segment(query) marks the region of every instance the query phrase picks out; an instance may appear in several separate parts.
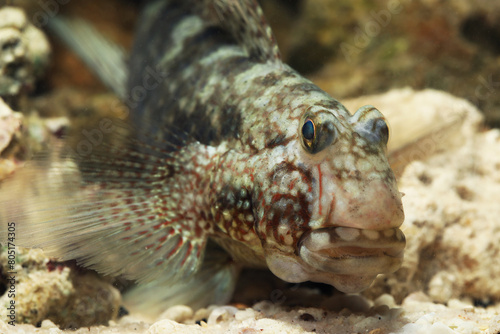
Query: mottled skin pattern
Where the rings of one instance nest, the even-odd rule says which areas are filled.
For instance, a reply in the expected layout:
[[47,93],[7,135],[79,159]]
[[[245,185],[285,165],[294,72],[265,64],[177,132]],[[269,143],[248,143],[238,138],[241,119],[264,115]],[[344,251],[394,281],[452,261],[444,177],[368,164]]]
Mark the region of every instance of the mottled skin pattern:
[[[367,287],[378,273],[395,270],[400,265],[404,238],[397,228],[403,223],[402,205],[394,176],[384,155],[388,131],[382,116],[374,107],[366,107],[351,116],[341,104],[292,69],[282,63],[275,43],[257,5],[252,1],[162,1],[151,3],[141,18],[135,45],[130,58],[129,92],[144,81],[145,64],[163,76],[159,85],[140,98],[131,112],[133,123],[169,141],[172,135],[162,131],[166,128],[175,128],[197,139],[185,144],[194,155],[183,157],[182,173],[173,173],[164,179],[163,189],[168,200],[162,208],[165,212],[175,211],[174,218],[182,217],[184,241],[213,239],[229,252],[237,264],[268,267],[278,276],[289,281],[315,280],[332,284],[346,291],[356,291]],[[345,271],[327,272],[320,263],[302,259],[301,245],[333,244],[335,227],[347,228],[342,240],[362,238],[342,249],[333,251],[328,247],[320,247],[331,261],[346,259],[359,260]],[[386,236],[382,243],[397,244],[398,251],[390,255],[383,249],[380,254],[364,253],[362,242],[379,238],[378,234]],[[392,259],[377,268],[362,269],[367,259],[385,256]],[[167,219],[165,226],[177,226]],[[325,230],[325,235],[310,232]],[[173,157],[180,153],[174,149]],[[320,238],[331,238],[330,242]]]

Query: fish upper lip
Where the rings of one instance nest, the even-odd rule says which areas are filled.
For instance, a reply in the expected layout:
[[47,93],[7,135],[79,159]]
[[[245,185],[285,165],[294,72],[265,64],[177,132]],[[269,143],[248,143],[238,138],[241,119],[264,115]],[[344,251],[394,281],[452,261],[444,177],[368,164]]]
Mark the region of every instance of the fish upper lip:
[[317,270],[346,275],[376,274],[393,272],[398,269],[401,264],[406,243],[404,233],[398,228],[394,228],[383,230],[362,229],[338,226],[309,231],[302,236],[298,244],[298,252],[302,260]]

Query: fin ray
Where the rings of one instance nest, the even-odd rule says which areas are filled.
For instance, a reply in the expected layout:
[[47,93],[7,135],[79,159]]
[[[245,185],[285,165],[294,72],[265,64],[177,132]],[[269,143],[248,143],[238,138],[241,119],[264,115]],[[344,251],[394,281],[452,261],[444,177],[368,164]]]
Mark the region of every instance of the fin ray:
[[[186,160],[204,153],[205,146],[193,140],[184,142],[184,147],[176,146],[177,152],[151,137],[145,145],[134,139],[129,139],[127,145],[116,147],[113,140],[106,140],[88,157],[76,157],[73,151],[62,145],[54,145],[54,150],[31,162],[22,170],[0,185],[0,199],[2,203],[0,221],[17,221],[20,246],[41,247],[49,254],[65,260],[76,258],[79,263],[105,274],[119,275],[142,282],[157,279],[160,275],[172,278],[188,275],[197,270],[204,252],[207,234],[195,226],[200,223],[178,208],[178,199],[171,196],[181,196],[184,189],[175,189],[177,181],[173,171],[189,175],[190,171]],[[198,186],[197,180],[187,180],[184,185],[189,203],[189,192]],[[0,226],[0,241],[6,241],[6,223]],[[116,151],[114,155],[108,154],[112,150]],[[129,162],[129,158],[134,158],[135,162]]]

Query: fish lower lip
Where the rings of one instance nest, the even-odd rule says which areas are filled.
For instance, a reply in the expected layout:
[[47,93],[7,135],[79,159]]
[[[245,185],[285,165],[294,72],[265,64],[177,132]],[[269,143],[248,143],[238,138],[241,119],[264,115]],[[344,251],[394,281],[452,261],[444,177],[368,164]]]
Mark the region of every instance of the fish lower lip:
[[318,270],[343,275],[373,275],[393,272],[398,269],[401,264],[406,243],[404,235],[400,229],[396,228],[378,231],[374,230],[368,230],[345,227],[332,227],[311,231],[304,235],[299,243],[299,254],[302,260]]

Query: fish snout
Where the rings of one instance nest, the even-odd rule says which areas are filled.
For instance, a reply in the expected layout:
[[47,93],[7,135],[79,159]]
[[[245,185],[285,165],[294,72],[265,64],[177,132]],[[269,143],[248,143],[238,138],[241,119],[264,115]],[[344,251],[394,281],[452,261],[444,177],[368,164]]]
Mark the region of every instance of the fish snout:
[[[334,199],[336,207],[321,229],[314,229],[303,234],[297,245],[298,254],[303,271],[307,272],[307,279],[312,281],[328,283],[345,292],[358,292],[367,288],[378,274],[391,273],[397,270],[402,264],[406,240],[404,234],[399,228],[403,222],[404,218],[400,194],[397,189],[380,180],[374,180],[361,187],[350,189],[349,183],[342,188],[342,196],[338,196]],[[299,278],[300,270],[295,269],[293,273]]]
[[330,223],[331,225],[373,230],[383,230],[395,228],[399,228],[402,224],[404,220],[404,213],[400,194],[397,188],[382,180],[374,180],[352,191],[349,191],[349,182],[345,185],[343,196],[336,196],[336,205]]

